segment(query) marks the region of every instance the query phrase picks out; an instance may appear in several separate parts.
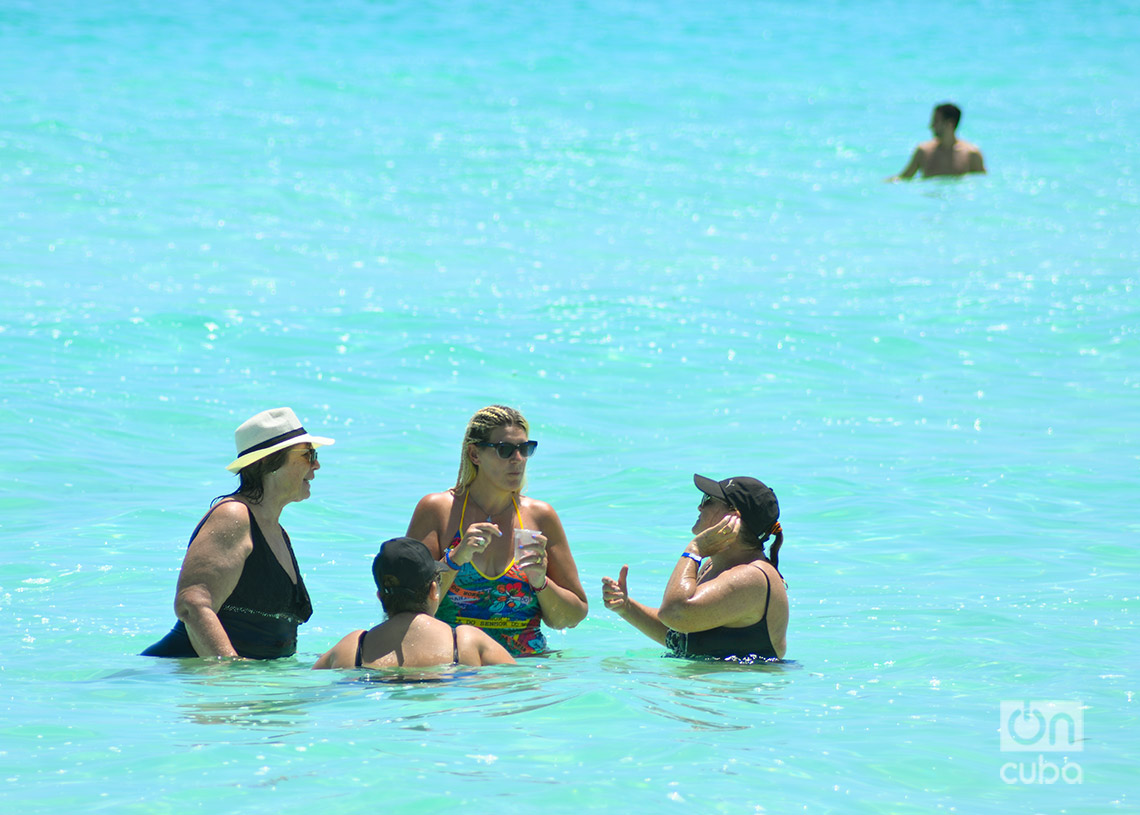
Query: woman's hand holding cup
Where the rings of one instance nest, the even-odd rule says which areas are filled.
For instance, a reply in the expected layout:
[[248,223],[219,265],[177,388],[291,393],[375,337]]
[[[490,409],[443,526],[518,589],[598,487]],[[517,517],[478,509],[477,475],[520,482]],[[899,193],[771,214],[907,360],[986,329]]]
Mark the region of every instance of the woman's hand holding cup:
[[523,529],[516,529],[513,536],[516,566],[523,571],[532,587],[540,587],[546,582],[548,560],[546,551],[547,537],[537,530]]

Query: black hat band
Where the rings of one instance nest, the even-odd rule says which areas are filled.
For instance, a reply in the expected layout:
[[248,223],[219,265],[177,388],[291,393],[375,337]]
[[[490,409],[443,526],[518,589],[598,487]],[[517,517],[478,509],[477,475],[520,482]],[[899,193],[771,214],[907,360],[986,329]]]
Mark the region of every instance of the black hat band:
[[270,447],[290,439],[306,434],[306,430],[302,427],[274,437],[245,449],[239,454],[238,459],[250,453]]

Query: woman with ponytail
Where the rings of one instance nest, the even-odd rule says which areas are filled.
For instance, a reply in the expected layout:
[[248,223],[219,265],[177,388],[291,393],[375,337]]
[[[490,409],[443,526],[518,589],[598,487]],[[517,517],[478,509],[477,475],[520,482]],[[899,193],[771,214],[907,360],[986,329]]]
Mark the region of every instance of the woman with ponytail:
[[[628,567],[623,565],[618,580],[603,578],[604,604],[644,634],[667,647],[675,656],[746,660],[784,658],[789,608],[785,582],[778,569],[778,553],[783,541],[777,498],[771,489],[754,478],[738,477],[717,481],[696,474],[693,481],[703,494],[697,520],[692,529],[695,536],[680,555],[665,590],[660,607],[656,609],[630,599],[627,584]],[[767,555],[764,543],[772,539]]]

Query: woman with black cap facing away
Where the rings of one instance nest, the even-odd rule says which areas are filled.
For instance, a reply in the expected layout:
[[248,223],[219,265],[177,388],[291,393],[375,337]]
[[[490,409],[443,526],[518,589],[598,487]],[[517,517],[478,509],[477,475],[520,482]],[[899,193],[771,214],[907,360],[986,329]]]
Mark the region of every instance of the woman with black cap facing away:
[[[618,581],[603,577],[603,603],[640,631],[670,649],[673,654],[681,657],[781,659],[785,653],[789,608],[784,580],[778,570],[778,553],[783,541],[777,498],[770,488],[754,478],[736,477],[717,482],[697,474],[693,480],[702,494],[698,518],[692,529],[696,535],[680,555],[667,584],[660,607],[655,609],[629,598],[627,583],[628,566],[622,567]],[[773,537],[769,553],[765,554],[764,543]]]
[[425,544],[412,538],[402,537],[385,541],[373,563],[373,576],[378,590],[377,594],[387,617],[385,622],[367,631],[359,630],[346,636],[314,664],[313,669],[362,667],[375,668],[402,667],[422,667],[446,664],[465,665],[512,664],[516,662],[505,649],[478,628],[468,625],[454,628],[433,616],[440,603],[440,575],[447,567],[433,558]]
[[235,430],[237,458],[226,468],[240,476],[240,487],[233,493],[219,497],[194,530],[179,575],[174,607],[178,622],[166,636],[142,653],[150,657],[237,657],[268,659],[291,656],[296,652],[297,627],[312,615],[312,607],[287,534],[278,520],[285,505],[310,497],[312,480],[320,467],[316,448],[334,444],[334,439],[309,435],[290,407],[263,410]]

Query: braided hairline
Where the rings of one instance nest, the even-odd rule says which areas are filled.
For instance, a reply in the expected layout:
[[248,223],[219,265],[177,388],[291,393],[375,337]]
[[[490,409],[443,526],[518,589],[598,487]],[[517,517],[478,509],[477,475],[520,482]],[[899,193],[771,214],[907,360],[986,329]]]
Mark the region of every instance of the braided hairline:
[[468,455],[468,446],[474,443],[488,441],[492,432],[497,428],[507,426],[517,426],[529,435],[529,425],[525,418],[519,411],[504,405],[492,405],[483,408],[476,412],[469,421],[461,447],[461,456],[455,491],[460,494],[476,479],[477,468]]

